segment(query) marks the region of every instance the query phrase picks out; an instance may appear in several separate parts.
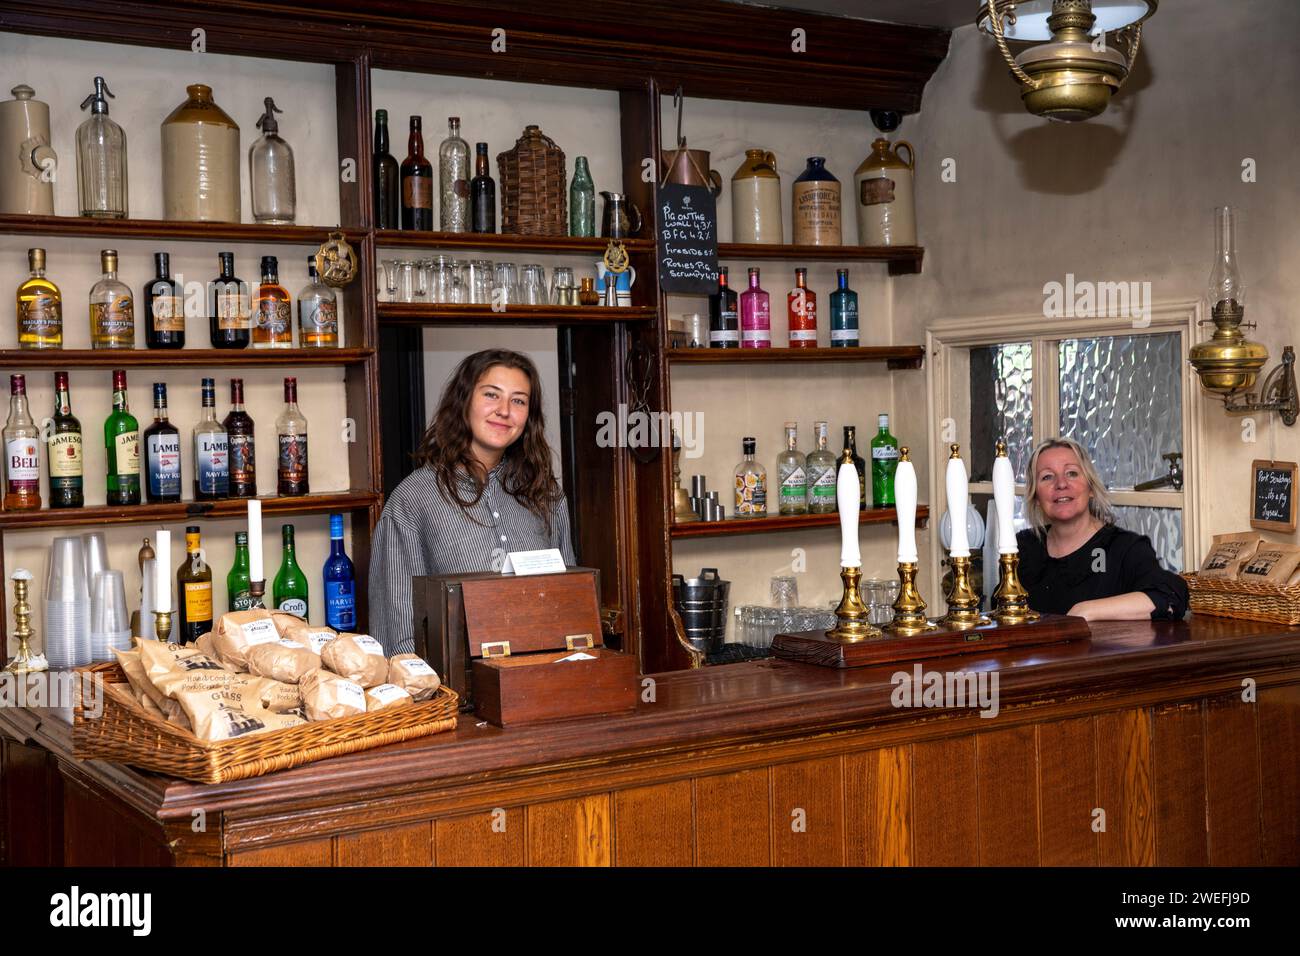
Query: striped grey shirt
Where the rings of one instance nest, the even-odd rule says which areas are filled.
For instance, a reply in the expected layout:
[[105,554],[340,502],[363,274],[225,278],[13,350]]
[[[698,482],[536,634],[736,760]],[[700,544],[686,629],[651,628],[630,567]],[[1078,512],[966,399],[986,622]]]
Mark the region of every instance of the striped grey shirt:
[[[388,498],[373,539],[369,577],[369,617],[371,633],[382,643],[387,654],[414,652],[412,578],[416,576],[465,573],[492,570],[495,551],[499,568],[506,552],[559,548],[567,565],[576,564],[571,544],[567,506],[563,499],[557,502],[552,513],[552,531],[548,537],[543,521],[501,486],[501,464],[491,470],[480,502],[465,509],[447,500],[438,486],[435,471],[424,465],[403,480]],[[468,476],[462,476],[462,485],[472,497],[472,483]]]

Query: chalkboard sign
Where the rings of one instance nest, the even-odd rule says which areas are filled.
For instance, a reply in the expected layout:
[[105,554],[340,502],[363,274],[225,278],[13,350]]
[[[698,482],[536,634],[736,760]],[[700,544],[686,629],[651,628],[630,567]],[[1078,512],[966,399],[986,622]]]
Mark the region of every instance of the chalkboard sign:
[[1252,496],[1251,527],[1256,529],[1292,532],[1296,530],[1296,489],[1297,463],[1284,461],[1254,460],[1252,464]]
[[711,294],[716,290],[718,276],[716,206],[714,197],[708,187],[671,183],[658,188],[656,203],[656,219],[658,234],[658,270],[660,285],[664,292],[683,294]]

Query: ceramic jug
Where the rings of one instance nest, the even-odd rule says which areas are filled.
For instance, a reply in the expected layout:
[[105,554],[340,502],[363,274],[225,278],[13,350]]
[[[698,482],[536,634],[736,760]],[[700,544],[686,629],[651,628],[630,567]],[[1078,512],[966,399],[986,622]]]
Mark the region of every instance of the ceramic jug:
[[710,153],[706,150],[690,149],[684,148],[662,151],[661,156],[662,175],[666,178],[666,182],[686,185],[703,186],[709,188],[715,198],[721,193],[723,184],[721,174],[710,168]]
[[161,127],[163,170],[164,216],[168,220],[239,222],[241,215],[239,126],[213,101],[211,88],[201,84],[186,86],[188,98],[165,119]]
[[731,198],[733,227],[732,241],[738,243],[755,243],[778,244],[782,242],[781,186],[774,153],[760,149],[746,149],[746,158],[732,178],[732,194]]
[[0,102],[0,213],[35,215],[54,215],[53,188],[57,158],[50,144],[49,108],[46,103],[34,99],[34,89],[25,85],[17,85],[10,91],[15,99]]
[[825,167],[825,157],[808,157],[805,171],[793,182],[792,193],[793,241],[795,245],[819,246],[824,245],[837,246],[842,244],[840,183]]
[[[856,212],[860,246],[913,246],[917,244],[913,188],[915,160],[911,143],[901,140],[892,147],[885,138],[877,138],[872,145],[872,150],[855,172],[853,201]],[[905,147],[907,151],[906,162],[899,154]]]

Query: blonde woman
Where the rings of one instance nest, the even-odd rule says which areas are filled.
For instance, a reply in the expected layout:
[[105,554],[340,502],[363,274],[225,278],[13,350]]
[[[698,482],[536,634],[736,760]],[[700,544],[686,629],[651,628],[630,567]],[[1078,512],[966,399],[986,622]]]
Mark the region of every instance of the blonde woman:
[[1182,578],[1162,568],[1148,537],[1116,527],[1107,491],[1087,453],[1078,443],[1066,438],[1052,438],[1036,446],[1028,465],[1025,510],[1033,529],[1020,532],[1017,538],[1020,551],[1019,576],[1028,593],[1030,606],[1039,612],[1076,615],[1091,620],[1181,619],[1187,611],[1188,589]]

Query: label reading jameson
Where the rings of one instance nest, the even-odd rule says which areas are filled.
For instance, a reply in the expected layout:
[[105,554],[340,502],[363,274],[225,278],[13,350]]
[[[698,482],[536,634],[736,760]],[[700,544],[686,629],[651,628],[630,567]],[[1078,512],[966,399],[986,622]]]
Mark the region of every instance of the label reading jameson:
[[65,491],[78,490],[82,487],[83,473],[82,436],[79,432],[63,432],[50,435],[48,446],[51,491]]
[[280,482],[296,484],[305,484],[308,476],[308,451],[307,436],[298,434],[288,435],[278,435],[279,442],[278,467],[278,478]]

